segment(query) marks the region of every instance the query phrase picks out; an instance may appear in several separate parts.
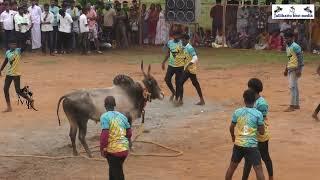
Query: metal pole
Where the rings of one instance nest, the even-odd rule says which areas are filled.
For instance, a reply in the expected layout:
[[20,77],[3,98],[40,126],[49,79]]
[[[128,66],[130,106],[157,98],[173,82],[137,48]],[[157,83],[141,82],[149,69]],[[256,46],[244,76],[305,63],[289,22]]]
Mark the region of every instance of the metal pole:
[[[223,11],[223,48],[226,43],[226,12],[227,0],[224,0]],[[213,38],[215,38],[214,36]]]

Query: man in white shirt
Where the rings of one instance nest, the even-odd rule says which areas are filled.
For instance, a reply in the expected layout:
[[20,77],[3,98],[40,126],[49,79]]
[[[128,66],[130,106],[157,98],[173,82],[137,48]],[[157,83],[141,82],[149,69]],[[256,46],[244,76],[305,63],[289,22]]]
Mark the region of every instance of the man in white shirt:
[[72,20],[73,18],[72,31],[72,48],[75,49],[78,44],[79,25],[79,21],[80,13],[79,9],[76,7],[75,6],[75,1],[71,1],[70,8],[69,7],[66,11],[70,16],[71,14]]
[[42,51],[45,55],[46,53],[46,51],[47,47],[48,47],[50,51],[50,55],[53,55],[53,46],[52,39],[53,27],[54,15],[50,12],[49,11],[49,4],[44,4],[44,11],[41,16],[41,26],[42,36],[41,34],[42,40]]
[[56,0],[51,0],[51,4],[49,8],[49,10],[52,14],[53,12],[54,17],[53,28],[53,49],[56,51],[58,47],[57,48],[58,34],[58,25],[57,16],[59,13],[60,8],[56,5],[58,5],[58,1]]
[[31,26],[31,31],[32,45],[32,49],[39,49],[41,46],[41,30],[40,26],[41,22],[41,16],[42,12],[40,7],[36,5],[36,1],[34,0],[31,1],[32,6],[28,8],[29,13],[30,13],[32,25]]
[[88,20],[86,14],[87,16],[88,8],[85,7],[84,9],[83,7],[82,14],[79,19],[79,24],[81,40],[81,48],[82,54],[87,54],[88,50],[88,41],[89,43],[88,37],[89,29],[88,24]]
[[2,25],[4,32],[4,38],[5,48],[7,51],[8,47],[8,40],[12,38],[14,35],[14,15],[18,14],[16,13],[18,12],[10,10],[10,7],[8,2],[6,2],[4,3],[5,9],[6,10],[2,12],[0,16],[0,22]]
[[66,14],[65,8],[63,8],[59,10],[58,18],[59,26],[59,38],[58,49],[59,53],[65,53],[65,50],[68,54],[70,51],[70,43],[72,39],[72,33],[71,35],[72,25],[73,21],[71,16],[67,13]]
[[17,13],[14,17],[15,24],[15,28],[18,46],[19,48],[26,49],[26,41],[28,37],[28,30],[30,22],[28,17],[24,14],[24,9],[23,7],[19,7],[18,10],[18,15]]

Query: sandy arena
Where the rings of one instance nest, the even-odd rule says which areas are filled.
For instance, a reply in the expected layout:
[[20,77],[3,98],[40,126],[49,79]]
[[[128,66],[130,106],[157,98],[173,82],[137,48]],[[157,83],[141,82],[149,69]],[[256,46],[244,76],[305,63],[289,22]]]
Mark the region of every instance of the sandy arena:
[[[139,139],[151,140],[184,151],[183,156],[171,158],[155,157],[129,157],[125,164],[126,180],[219,180],[223,179],[231,157],[232,144],[229,132],[229,127],[233,110],[242,105],[242,93],[246,86],[247,80],[253,76],[262,79],[265,87],[263,94],[269,102],[270,108],[269,120],[272,138],[270,142],[271,157],[274,164],[275,180],[315,180],[320,179],[318,173],[320,165],[320,123],[313,120],[311,115],[320,98],[320,88],[319,77],[314,73],[318,63],[307,63],[300,81],[301,103],[302,110],[290,113],[281,112],[286,108],[289,98],[289,92],[287,80],[282,74],[284,63],[272,63],[241,65],[235,67],[210,69],[201,66],[199,73],[199,78],[207,103],[203,108],[192,105],[198,101],[195,90],[189,81],[185,86],[186,98],[184,106],[180,108],[174,108],[168,101],[168,97],[164,101],[154,101],[147,106],[146,123],[146,132]],[[152,73],[168,96],[168,90],[163,80],[165,73],[161,69],[159,62],[164,58],[160,48],[149,49],[146,56],[142,56],[143,51],[128,50],[124,55],[121,51],[107,52],[103,55],[93,55],[87,56],[71,55],[51,57],[38,54],[25,54],[21,63],[22,75],[22,86],[26,83],[30,85],[35,94],[36,105],[40,111],[27,110],[25,106],[17,105],[17,100],[12,83],[10,92],[14,113],[0,114],[0,154],[27,154],[57,156],[66,156],[72,154],[69,136],[69,124],[62,110],[60,112],[62,116],[62,127],[58,126],[56,114],[57,101],[62,95],[75,89],[86,88],[107,87],[111,86],[113,77],[119,73],[125,73],[131,75],[136,80],[142,80],[138,61],[152,57]],[[33,179],[108,179],[108,168],[106,162],[89,161],[85,159],[50,160],[33,158],[6,158],[0,157],[0,179],[17,179],[26,180]],[[97,145],[100,133],[99,124],[89,121],[87,139],[90,146]],[[139,152],[167,152],[150,145],[135,144],[135,150]],[[213,57],[210,63],[224,61],[216,57],[213,49],[199,51],[204,55]],[[2,90],[4,77],[1,77],[0,110],[6,108]],[[240,179],[242,173],[243,161],[236,171],[234,179]],[[131,54],[136,58],[134,62],[128,59]],[[253,169],[250,178],[255,179]],[[77,149],[81,147],[77,139]],[[99,158],[99,153],[94,155]],[[266,169],[263,174],[267,175]],[[281,57],[285,59],[284,53]]]

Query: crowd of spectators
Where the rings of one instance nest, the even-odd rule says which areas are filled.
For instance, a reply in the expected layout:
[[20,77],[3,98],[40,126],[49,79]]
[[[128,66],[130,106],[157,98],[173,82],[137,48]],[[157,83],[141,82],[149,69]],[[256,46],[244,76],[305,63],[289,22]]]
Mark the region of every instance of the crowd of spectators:
[[[276,20],[272,19],[272,15],[271,2],[267,2],[268,6],[265,5],[261,6],[257,5],[258,1],[253,1],[253,5],[250,1],[246,1],[243,5],[239,4],[239,1],[232,0],[228,2],[226,9],[225,29],[226,35],[222,34],[223,28],[223,7],[221,4],[221,0],[217,0],[215,5],[211,8],[210,15],[212,19],[211,37],[212,43],[211,45],[216,48],[223,47],[263,50],[274,50],[281,51],[285,49],[283,34],[289,30],[294,32],[295,36],[295,41],[305,50],[311,50],[315,53],[320,54],[320,19],[320,11],[316,11],[316,18],[310,24],[310,20]],[[310,31],[312,32],[311,37],[311,44],[309,43]],[[226,44],[222,44],[223,42],[221,36],[225,39]],[[289,2],[282,2],[285,4]]]
[[[99,0],[93,5],[89,3],[81,5],[72,0],[63,1],[59,5],[57,0],[53,0],[48,4],[39,4],[37,0],[32,0],[29,2],[23,1],[19,3],[13,0],[5,0],[0,6],[0,21],[3,32],[1,36],[3,47],[7,48],[9,39],[15,38],[19,47],[29,47],[33,50],[41,49],[45,54],[48,49],[51,55],[57,54],[70,53],[76,51],[80,51],[85,54],[94,51],[101,54],[103,49],[112,48],[126,48],[137,45],[142,39],[142,44],[151,45],[165,45],[169,39],[172,32],[177,31],[188,33],[194,46],[202,46],[218,48],[224,47],[262,50],[267,49],[280,51],[284,50],[283,35],[285,31],[290,30],[294,31],[297,43],[301,45],[304,50],[311,50],[315,53],[320,54],[320,11],[317,11],[316,18],[310,26],[309,21],[299,20],[274,20],[271,16],[271,6],[257,6],[257,1],[253,1],[253,6],[249,0],[242,5],[237,0],[229,0],[226,9],[225,21],[223,18],[223,6],[220,0],[216,0],[215,5],[211,8],[210,15],[212,19],[212,29],[206,29],[202,27],[192,28],[188,25],[174,24],[167,22],[165,17],[165,13],[160,4],[151,4],[148,8],[146,4],[141,4],[141,10],[137,0],[119,2],[117,1],[104,3],[103,0]],[[309,42],[309,33],[312,29],[311,40],[311,45]],[[225,34],[223,31],[223,22],[225,22]],[[275,2],[268,1],[268,5]]]
[[140,36],[144,44],[153,45],[164,45],[169,39],[170,24],[165,19],[165,14],[160,4],[151,4],[149,8],[144,4],[140,7],[136,0],[130,2],[124,1],[121,3],[118,1],[104,3],[102,0],[93,5],[89,3],[82,5],[72,0],[64,1],[59,4],[57,0],[53,0],[48,4],[39,4],[37,0],[32,0],[29,2],[19,2],[7,0],[0,4],[0,20],[2,32],[1,37],[4,49],[8,49],[8,43],[10,39],[15,39],[19,47],[28,48],[34,51],[41,48],[45,54],[48,49],[51,55],[58,54],[70,53],[78,50],[85,54],[93,50],[100,54],[103,49],[110,48],[129,48],[127,47],[138,45]]

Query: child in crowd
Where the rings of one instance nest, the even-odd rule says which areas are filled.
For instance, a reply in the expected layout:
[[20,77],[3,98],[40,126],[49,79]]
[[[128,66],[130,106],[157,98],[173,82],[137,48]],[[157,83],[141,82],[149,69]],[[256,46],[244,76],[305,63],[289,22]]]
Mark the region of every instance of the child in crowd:
[[283,46],[283,40],[280,34],[279,30],[275,30],[272,34],[269,39],[269,48],[270,50],[274,50],[281,51]]
[[268,49],[268,44],[269,36],[267,32],[266,31],[262,33],[260,33],[260,34],[257,38],[257,44],[255,44],[255,49],[258,50],[263,50]]
[[224,39],[223,33],[222,30],[218,30],[218,32],[214,42],[212,43],[212,47],[215,48],[227,47],[227,45],[223,43]]

